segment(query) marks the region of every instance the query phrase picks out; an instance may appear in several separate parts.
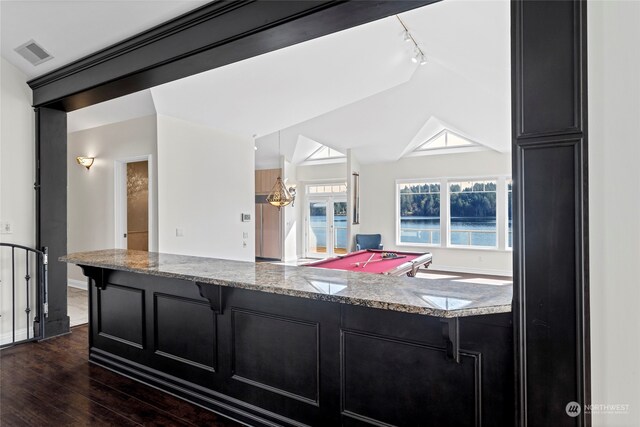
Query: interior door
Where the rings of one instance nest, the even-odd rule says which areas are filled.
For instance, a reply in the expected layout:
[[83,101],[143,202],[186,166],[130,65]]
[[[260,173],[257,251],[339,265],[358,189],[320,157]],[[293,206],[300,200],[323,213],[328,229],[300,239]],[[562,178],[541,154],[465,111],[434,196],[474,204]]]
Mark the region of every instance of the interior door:
[[126,178],[127,200],[126,227],[127,249],[136,250],[148,251],[149,229],[148,218],[149,220],[149,210],[148,201],[149,197],[148,180],[148,161],[131,162],[126,164]]

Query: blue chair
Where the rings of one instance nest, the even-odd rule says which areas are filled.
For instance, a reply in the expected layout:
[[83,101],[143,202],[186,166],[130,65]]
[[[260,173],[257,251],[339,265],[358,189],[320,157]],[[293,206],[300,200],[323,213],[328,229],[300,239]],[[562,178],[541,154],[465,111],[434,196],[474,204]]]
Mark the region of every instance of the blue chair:
[[381,234],[356,234],[355,238],[356,246],[356,250],[374,249],[381,250],[383,249],[383,245],[381,243]]

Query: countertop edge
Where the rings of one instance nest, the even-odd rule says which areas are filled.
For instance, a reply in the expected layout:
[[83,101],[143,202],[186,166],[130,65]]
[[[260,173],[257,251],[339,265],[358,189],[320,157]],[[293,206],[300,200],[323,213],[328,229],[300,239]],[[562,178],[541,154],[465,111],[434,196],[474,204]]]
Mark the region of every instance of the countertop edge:
[[263,286],[232,281],[183,274],[132,268],[127,266],[75,260],[67,256],[61,256],[57,260],[81,266],[101,268],[166,278],[171,278],[193,282],[262,292],[294,297],[366,307],[383,310],[445,318],[460,318],[491,314],[510,313],[512,309],[512,304],[497,305],[467,309],[447,310],[373,300],[345,296],[324,294],[294,290],[283,289],[270,286]]

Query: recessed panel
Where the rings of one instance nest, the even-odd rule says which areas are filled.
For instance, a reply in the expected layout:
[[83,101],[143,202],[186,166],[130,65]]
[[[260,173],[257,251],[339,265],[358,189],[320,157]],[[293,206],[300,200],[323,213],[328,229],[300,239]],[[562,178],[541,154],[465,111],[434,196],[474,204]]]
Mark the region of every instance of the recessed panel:
[[254,312],[234,310],[232,314],[233,318],[233,361],[234,379],[297,399],[317,403],[318,395],[319,348],[318,323],[303,321]]
[[444,349],[391,339],[381,336],[344,331],[342,343],[342,384],[343,414],[351,418],[377,423],[386,423],[394,425],[457,426],[476,426],[479,420],[480,399],[479,384],[479,357],[462,354],[460,365],[446,358]]
[[132,288],[110,284],[105,289],[99,291],[99,334],[104,337],[118,341],[141,348],[144,348],[144,291]]
[[156,354],[207,370],[214,371],[216,360],[216,323],[215,315],[208,303],[195,300],[164,295],[155,295],[155,330]]
[[[577,21],[579,2],[524,1],[519,3],[518,7],[522,8],[520,26],[522,31],[518,34],[519,52],[515,57],[520,85],[516,86],[519,103],[518,108],[519,112],[516,116],[519,136],[527,136],[570,131],[580,131],[580,91],[581,77],[576,47],[578,36]],[[544,22],[544,31],[540,29],[540,22]]]

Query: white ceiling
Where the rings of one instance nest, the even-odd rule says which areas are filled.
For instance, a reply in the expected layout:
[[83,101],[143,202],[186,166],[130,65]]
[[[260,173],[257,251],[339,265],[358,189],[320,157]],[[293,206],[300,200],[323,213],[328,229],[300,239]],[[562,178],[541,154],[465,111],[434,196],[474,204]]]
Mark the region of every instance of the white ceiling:
[[[180,15],[209,2],[209,0],[90,0],[60,1],[55,0],[39,1],[25,0],[13,1],[1,0],[0,5],[0,54],[7,60],[31,78],[39,76],[152,27]],[[55,58],[37,66],[32,65],[13,50],[26,42],[33,39],[49,52]]]
[[396,18],[392,17],[232,64],[69,114],[69,130],[73,131],[155,113],[172,116],[241,135],[257,137],[256,165],[277,164],[279,151],[295,164],[305,158],[321,143],[343,152],[350,148],[362,164],[396,160],[446,127],[471,140],[498,151],[510,151],[510,22],[508,1],[469,1],[447,0],[405,13],[401,17],[428,58],[427,65],[419,66],[410,62],[412,46],[402,40],[403,30]]

